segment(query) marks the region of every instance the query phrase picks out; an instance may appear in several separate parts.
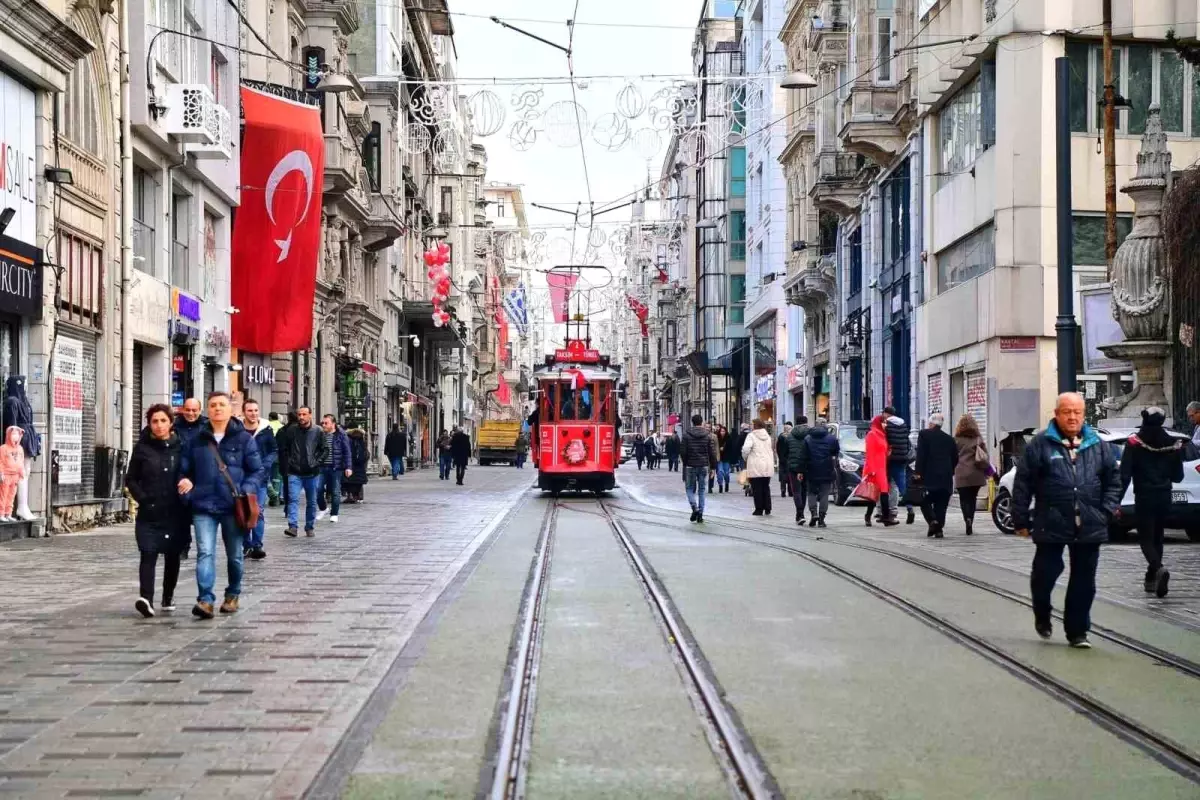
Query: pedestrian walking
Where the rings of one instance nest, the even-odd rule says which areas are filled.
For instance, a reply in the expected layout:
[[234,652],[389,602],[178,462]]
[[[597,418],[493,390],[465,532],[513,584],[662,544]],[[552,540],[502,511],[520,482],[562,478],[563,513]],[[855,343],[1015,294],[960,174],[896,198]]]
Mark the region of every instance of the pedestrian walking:
[[519,469],[523,469],[530,447],[528,436],[523,432],[518,435],[515,445],[516,458],[515,459],[515,466]]
[[924,486],[924,496],[922,504],[922,514],[928,525],[927,537],[944,538],[944,530],[949,501],[953,492],[955,472],[959,463],[959,450],[955,439],[943,430],[944,416],[938,412],[929,416],[927,427],[918,434],[916,459],[914,469],[915,476]]
[[[836,463],[840,453],[840,443],[820,417],[798,445],[800,451],[797,463],[797,475],[805,487],[810,517],[809,527],[826,527],[825,519],[833,485],[836,479]],[[803,514],[797,511],[797,524],[804,524]],[[797,445],[789,443],[789,450]]]
[[135,524],[135,535],[140,554],[139,577],[139,596],[135,603],[136,610],[144,617],[154,617],[155,577],[158,558],[162,556],[164,566],[160,611],[175,612],[174,595],[180,571],[180,555],[187,549],[190,530],[188,511],[178,489],[181,456],[179,437],[173,433],[171,408],[164,404],[150,406],[146,414],[147,426],[143,429],[131,455],[126,478],[126,488],[138,506]]
[[452,439],[450,433],[443,429],[437,441],[437,447],[439,467],[439,480],[448,480],[450,475],[453,461],[452,452]]
[[668,471],[678,471],[679,466],[680,446],[679,432],[678,427],[665,438],[664,448],[668,464]]
[[281,477],[282,485],[281,495],[284,508],[285,521],[287,518],[287,509],[289,504],[290,494],[288,463],[288,459],[290,452],[290,438],[299,426],[299,417],[296,411],[289,411],[287,422],[276,434],[278,462],[278,471]]
[[213,618],[216,543],[219,530],[225,548],[228,578],[220,613],[229,614],[238,612],[241,591],[245,531],[240,528],[234,510],[237,495],[256,496],[266,475],[256,444],[241,422],[233,417],[229,394],[215,391],[208,398],[208,419],[182,450],[179,489],[191,508],[197,543],[196,576],[198,595],[192,614],[201,619]]
[[366,431],[358,427],[346,431],[350,445],[350,457],[351,473],[345,477],[344,484],[348,502],[358,504],[363,502],[365,485],[369,480],[368,468],[370,459],[370,454]]
[[711,486],[710,479],[715,472],[718,464],[718,445],[716,435],[704,426],[702,415],[696,414],[691,419],[692,425],[684,431],[680,439],[680,456],[682,463],[686,495],[692,511],[691,521],[702,523],[705,506],[706,486]]
[[339,520],[339,515],[342,498],[342,481],[352,475],[352,464],[349,437],[332,414],[327,414],[322,417],[321,425],[326,441],[325,457],[322,464],[318,494],[318,510],[317,519],[322,520],[328,512],[330,522],[336,524]]
[[1120,505],[1121,481],[1114,449],[1084,422],[1084,397],[1072,392],[1057,397],[1054,420],[1032,439],[1018,464],[1013,493],[1013,522],[1018,535],[1029,537],[1031,530],[1036,549],[1030,574],[1036,633],[1045,640],[1052,636],[1052,591],[1063,570],[1063,550],[1068,547],[1071,567],[1064,611],[1064,631],[1071,647],[1089,648],[1090,610],[1095,594],[1095,579],[1101,543],[1107,541],[1109,521]]
[[[249,399],[243,402],[243,423],[258,449],[267,476],[273,475],[278,459],[278,445],[273,428],[261,419],[259,402]],[[254,560],[260,560],[266,557],[264,546],[266,519],[265,509],[267,505],[267,485],[265,480],[258,490],[258,498],[260,513],[255,528],[246,534],[245,551],[244,555]]]
[[183,404],[181,413],[176,416],[173,429],[180,441],[181,447],[186,447],[208,419],[203,415],[200,401],[196,398],[187,398]]
[[[283,486],[282,475],[278,457],[276,457],[275,462],[272,466],[267,479],[268,507],[275,507],[281,503]],[[270,428],[273,436],[278,444],[278,436],[284,425],[277,412],[271,411],[267,416],[267,424]]]
[[647,468],[653,471],[656,467],[658,459],[658,445],[655,437],[653,434],[645,439],[646,448]]
[[792,423],[786,421],[782,427],[782,431],[776,440],[775,447],[778,470],[778,476],[781,488],[781,497],[788,497],[791,493],[791,483],[788,465],[789,438],[793,427]]
[[718,441],[721,446],[721,454],[717,472],[718,491],[723,492],[729,492],[732,474],[742,462],[742,445],[744,438],[735,433],[729,432],[722,426],[718,435]]
[[892,508],[898,513],[902,503],[907,506],[906,524],[912,525],[915,520],[914,509],[908,494],[907,475],[908,466],[913,457],[910,439],[911,429],[905,420],[896,415],[896,410],[889,406],[882,411],[885,421],[885,431],[889,447],[888,462],[888,479],[890,487],[889,495]]
[[961,511],[966,527],[966,535],[973,534],[973,524],[979,491],[987,484],[989,467],[987,449],[976,421],[972,415],[964,414],[959,420],[955,430],[955,440],[958,451],[958,461],[954,473],[955,484],[959,499]]
[[295,423],[289,422],[282,434],[284,441],[281,445],[281,457],[284,461],[288,491],[286,509],[288,525],[284,535],[294,538],[298,536],[298,517],[300,497],[303,492],[305,499],[305,535],[310,538],[314,536],[318,510],[318,499],[321,489],[321,471],[327,455],[328,441],[324,431],[314,423],[311,408],[302,407],[297,410]]
[[273,433],[277,436],[284,426],[284,423],[277,412],[272,411],[267,415],[268,423],[272,429]]
[[460,486],[464,484],[464,479],[472,449],[472,444],[469,436],[461,428],[455,427],[451,438],[450,447],[451,455],[455,471],[456,484]]
[[1144,584],[1144,590],[1161,598],[1168,594],[1170,574],[1163,564],[1164,529],[1167,514],[1171,507],[1173,484],[1183,480],[1184,440],[1173,437],[1164,429],[1165,411],[1157,406],[1142,411],[1142,424],[1137,433],[1129,437],[1120,460],[1122,498],[1132,481],[1134,489],[1135,519],[1141,548],[1147,563]]
[[[863,469],[863,482],[878,489],[882,525],[891,526],[899,524],[890,502],[888,464],[889,447],[887,434],[885,430],[885,418],[882,414],[873,418],[865,442],[865,457]],[[865,517],[866,526],[870,527],[877,502],[869,501]]]
[[775,451],[775,443],[762,420],[754,419],[753,428],[743,443],[741,453],[754,502],[753,516],[770,516],[772,508],[771,478],[776,474]]
[[393,423],[392,428],[385,438],[384,454],[389,460],[392,479],[398,481],[398,476],[405,475],[405,458],[407,454],[407,433],[399,423]]
[[[1190,401],[1186,407],[1186,414],[1188,418],[1194,425],[1191,441],[1196,448],[1200,448],[1200,401]],[[1193,454],[1199,458],[1200,454]]]
[[803,524],[807,497],[807,483],[802,465],[802,448],[805,440],[812,429],[808,423],[807,415],[800,415],[789,436],[788,445],[788,471],[791,484],[791,491],[796,511],[796,524]]
[[641,470],[646,456],[646,445],[644,437],[640,434],[635,434],[633,444],[634,457],[639,471]]

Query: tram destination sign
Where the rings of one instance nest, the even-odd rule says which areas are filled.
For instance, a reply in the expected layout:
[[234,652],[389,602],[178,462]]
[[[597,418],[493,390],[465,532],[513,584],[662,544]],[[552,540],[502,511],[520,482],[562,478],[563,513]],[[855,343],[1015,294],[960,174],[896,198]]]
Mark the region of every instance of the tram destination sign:
[[556,361],[564,362],[595,363],[599,362],[601,357],[599,350],[591,349],[556,349],[554,356]]

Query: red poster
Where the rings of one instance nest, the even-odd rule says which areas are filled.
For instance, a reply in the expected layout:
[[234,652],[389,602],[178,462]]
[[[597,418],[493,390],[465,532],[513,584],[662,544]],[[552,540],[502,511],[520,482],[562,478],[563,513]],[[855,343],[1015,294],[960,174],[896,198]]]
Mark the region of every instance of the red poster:
[[579,278],[579,274],[563,273],[548,273],[546,277],[550,292],[551,302],[555,322],[562,323],[568,321],[570,299],[571,293]]
[[496,400],[503,406],[511,404],[512,400],[511,390],[506,380],[501,375],[496,393]]
[[231,301],[239,311],[232,319],[232,347],[267,354],[305,349],[311,346],[315,285],[320,247],[324,157],[324,142],[319,109],[245,87],[240,89],[245,122],[241,168],[241,203],[236,216],[232,239]]

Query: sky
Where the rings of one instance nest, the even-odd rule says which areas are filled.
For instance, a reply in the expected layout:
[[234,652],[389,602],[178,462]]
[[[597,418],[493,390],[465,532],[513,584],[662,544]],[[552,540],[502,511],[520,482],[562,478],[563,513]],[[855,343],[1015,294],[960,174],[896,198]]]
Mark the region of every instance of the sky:
[[[507,138],[515,118],[511,102],[515,91],[538,88],[535,82],[523,87],[504,85],[489,87],[506,106],[505,125],[496,135],[478,139],[488,149],[488,180],[522,184],[531,225],[571,225],[571,216],[530,207],[531,202],[573,210],[577,202],[592,200],[598,210],[657,178],[669,134],[658,134],[659,147],[649,161],[634,150],[632,137],[639,128],[649,128],[644,117],[630,124],[630,143],[617,153],[609,152],[594,139],[592,130],[598,118],[616,112],[618,94],[631,80],[645,100],[668,83],[616,78],[586,80],[577,91],[579,104],[586,112],[583,154],[586,158],[587,174],[571,117],[541,133],[530,148],[522,152],[512,146]],[[577,76],[606,75],[691,74],[691,45],[701,5],[700,0],[579,0],[574,42],[574,63]],[[574,0],[450,0],[450,11],[484,17],[454,16],[459,78],[567,77],[566,53],[495,24],[485,17],[494,15],[539,36],[566,45],[569,36],[566,21],[575,5]],[[570,85],[543,85],[539,109],[543,112],[555,102],[571,100]],[[599,218],[604,222],[628,222],[631,209],[625,208]],[[660,28],[589,26],[588,22],[667,26]],[[571,239],[570,229],[547,230],[548,239]],[[469,95],[486,87],[461,85],[460,92]],[[582,255],[582,232],[577,243],[577,255]],[[649,146],[656,138],[645,132]],[[520,18],[555,22],[516,21]]]

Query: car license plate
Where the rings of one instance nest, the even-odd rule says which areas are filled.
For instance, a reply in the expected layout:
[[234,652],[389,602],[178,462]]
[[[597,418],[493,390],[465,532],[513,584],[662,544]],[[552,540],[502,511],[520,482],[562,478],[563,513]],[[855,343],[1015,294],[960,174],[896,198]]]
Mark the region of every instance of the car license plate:
[[1190,498],[1188,492],[1172,492],[1172,503],[1181,503],[1185,504],[1190,502]]

